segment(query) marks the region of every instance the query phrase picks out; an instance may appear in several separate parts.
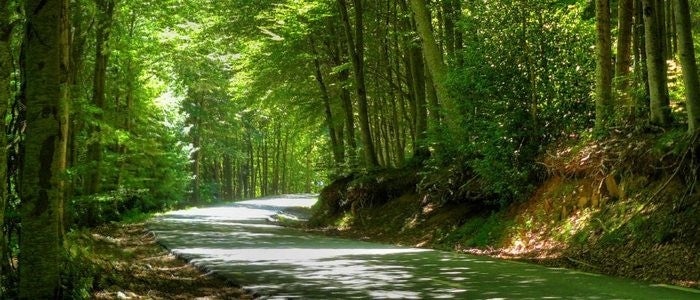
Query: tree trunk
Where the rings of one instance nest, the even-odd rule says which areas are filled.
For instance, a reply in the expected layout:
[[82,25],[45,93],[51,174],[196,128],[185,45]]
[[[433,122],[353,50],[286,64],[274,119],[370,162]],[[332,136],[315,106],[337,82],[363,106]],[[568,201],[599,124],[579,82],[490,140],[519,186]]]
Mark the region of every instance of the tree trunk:
[[281,155],[281,122],[278,122],[275,127],[275,131],[274,133],[275,139],[273,171],[272,180],[272,193],[276,195],[280,195],[279,183],[280,179]]
[[633,112],[632,108],[633,106],[630,95],[630,70],[632,63],[631,47],[632,43],[632,30],[634,11],[634,0],[620,0],[618,12],[618,27],[617,50],[617,58],[615,68],[615,72],[618,100],[617,102],[624,107],[624,114],[627,118],[631,117]]
[[604,132],[611,121],[612,113],[612,60],[611,41],[610,0],[596,0],[596,27],[597,31],[596,48],[596,59],[597,63],[596,74],[596,113],[595,128],[600,132]]
[[647,59],[647,66],[650,96],[650,121],[655,124],[662,126],[667,126],[670,122],[670,112],[668,96],[666,71],[663,50],[662,36],[660,36],[659,21],[658,1],[652,0],[643,0],[643,8],[645,28],[645,40]]
[[644,91],[643,95],[636,97],[633,101],[633,118],[637,119],[643,115],[645,120],[648,113],[649,99],[648,69],[646,64],[647,60],[645,44],[645,34],[643,16],[643,7],[642,0],[634,0],[634,11],[635,15],[634,20],[634,38],[633,42],[635,51],[635,76],[639,85],[637,88]]
[[20,299],[58,299],[61,291],[60,274],[63,254],[62,241],[63,230],[62,221],[64,194],[64,174],[66,165],[69,89],[69,18],[67,0],[28,0],[24,3],[27,14],[27,25],[25,39],[25,103],[27,108],[26,135],[22,166],[20,195],[22,202],[20,213],[22,227],[20,243],[20,274],[19,293]]
[[314,39],[310,37],[310,44],[312,51],[315,70],[315,78],[318,84],[324,106],[326,125],[328,129],[331,146],[336,166],[341,166],[344,161],[344,153],[339,143],[332,111],[330,98],[328,90],[321,70],[321,66],[316,48]]
[[234,199],[233,176],[233,163],[230,154],[226,153],[223,160],[223,182],[224,200],[229,201],[235,200]]
[[368,108],[368,102],[365,84],[364,63],[363,9],[362,0],[354,0],[355,5],[354,10],[355,14],[354,18],[355,22],[354,27],[354,38],[352,31],[353,27],[350,24],[346,0],[337,0],[343,22],[348,43],[349,52],[352,62],[355,80],[355,85],[358,101],[358,113],[360,129],[366,166],[372,168],[379,166],[371,133]]
[[682,67],[685,86],[688,120],[688,127],[690,134],[694,134],[700,131],[700,80],[698,77],[698,72],[693,41],[691,17],[688,0],[674,0],[676,26],[678,42],[678,50]]
[[[454,111],[453,103],[450,96],[447,88],[445,84],[447,77],[447,69],[442,57],[442,53],[437,44],[432,29],[430,14],[425,0],[410,0],[411,11],[413,11],[417,29],[423,48],[423,52],[437,95],[444,108],[449,112]],[[446,119],[449,114],[445,114]]]
[[269,196],[269,175],[269,141],[266,130],[263,135],[263,139],[261,145],[261,149],[260,153],[262,157],[262,168],[261,189],[261,196]]
[[426,159],[429,155],[429,151],[425,142],[427,135],[428,126],[427,119],[427,110],[425,68],[422,52],[417,45],[409,45],[409,50],[412,85],[413,89],[415,111],[414,118],[416,137],[413,149],[414,157],[421,159]]
[[[5,270],[7,254],[5,245],[4,228],[4,219],[7,200],[7,158],[8,152],[6,147],[7,143],[6,126],[5,117],[7,113],[11,96],[11,76],[13,68],[13,62],[11,46],[11,39],[13,27],[10,21],[10,10],[8,0],[0,0],[0,261],[0,274],[8,274],[9,270]],[[2,282],[2,275],[0,275],[0,285]]]
[[86,194],[94,194],[100,192],[101,177],[102,151],[101,123],[104,119],[105,99],[106,72],[109,58],[109,48],[107,44],[110,37],[115,5],[114,0],[96,0],[98,11],[98,21],[96,29],[96,45],[95,60],[92,102],[99,111],[96,116],[96,124],[92,127],[91,132],[94,140],[88,147],[88,158],[93,165],[90,170],[86,180]]
[[190,101],[193,101],[195,111],[191,113],[191,123],[192,127],[190,133],[193,147],[192,154],[192,172],[193,178],[192,187],[191,202],[196,204],[201,202],[202,169],[202,125],[201,119],[204,112],[203,101],[200,96],[195,93],[190,93]]
[[[356,150],[357,146],[355,136],[355,132],[354,111],[351,96],[347,84],[350,76],[347,69],[344,68],[338,72],[338,80],[340,87],[340,95],[341,105],[344,112],[345,129],[346,131],[345,135],[347,143],[350,148],[346,156],[349,160],[350,165],[354,165],[356,161]],[[342,65],[343,63],[342,55],[343,41],[336,33],[335,24],[331,22],[330,30],[332,36],[336,37],[337,41],[331,48],[331,58],[333,63],[336,67]]]

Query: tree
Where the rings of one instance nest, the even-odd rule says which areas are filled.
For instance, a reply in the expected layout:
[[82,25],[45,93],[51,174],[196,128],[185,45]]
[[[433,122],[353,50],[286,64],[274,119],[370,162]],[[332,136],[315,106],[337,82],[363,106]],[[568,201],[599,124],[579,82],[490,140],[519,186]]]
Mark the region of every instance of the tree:
[[339,6],[345,32],[349,53],[353,67],[358,104],[359,123],[365,161],[367,167],[373,168],[379,165],[371,132],[369,118],[367,94],[365,83],[364,58],[364,52],[363,11],[362,0],[354,0],[354,35],[353,32],[353,27],[350,22],[346,0],[336,0]]
[[596,10],[596,28],[597,32],[596,47],[596,60],[597,64],[596,73],[596,129],[601,132],[606,129],[611,119],[612,111],[612,70],[611,33],[610,6],[610,0],[595,0]]
[[[11,93],[11,82],[10,80],[13,67],[12,64],[11,39],[13,28],[13,24],[10,18],[10,9],[8,0],[0,0],[0,261],[0,274],[7,274],[4,269],[6,264],[5,241],[3,226],[7,199],[7,146],[6,126],[5,119],[10,101]],[[0,285],[2,281],[2,275],[0,275]]]
[[700,80],[698,77],[698,72],[693,41],[691,17],[689,4],[688,0],[677,0],[673,1],[675,12],[676,28],[678,36],[678,48],[683,74],[685,86],[689,133],[694,134],[700,130]]
[[619,0],[618,17],[617,57],[615,67],[615,72],[617,92],[617,103],[623,106],[623,115],[630,117],[633,111],[632,108],[633,106],[630,95],[630,69],[632,65],[632,57],[631,53],[632,39],[632,31],[634,16],[634,0]]
[[59,299],[61,262],[63,255],[62,241],[63,223],[64,173],[66,164],[69,88],[68,72],[69,62],[69,5],[67,0],[27,0],[24,5],[28,20],[24,40],[26,50],[24,55],[25,67],[25,101],[27,109],[26,135],[20,194],[22,201],[21,215],[22,233],[19,262],[21,266],[19,292],[20,299]]
[[420,37],[423,50],[423,54],[436,92],[439,100],[448,111],[452,108],[452,102],[446,85],[447,73],[447,68],[443,60],[442,52],[439,48],[432,30],[430,14],[425,0],[410,0],[410,7],[414,14],[417,30]]
[[656,0],[643,0],[643,7],[645,34],[645,44],[647,59],[648,80],[650,95],[650,121],[655,124],[662,126],[667,126],[670,122],[670,117],[669,98],[667,86],[666,65],[663,49],[663,42],[664,38],[661,34],[660,14],[662,13],[658,10],[660,1]]
[[88,157],[94,165],[88,175],[86,182],[86,192],[89,194],[94,194],[100,191],[102,161],[103,160],[102,137],[101,128],[103,125],[105,110],[106,77],[109,60],[109,48],[108,44],[112,28],[115,5],[115,0],[96,0],[98,11],[98,20],[96,30],[95,57],[92,103],[99,110],[92,127],[93,141],[88,148]]

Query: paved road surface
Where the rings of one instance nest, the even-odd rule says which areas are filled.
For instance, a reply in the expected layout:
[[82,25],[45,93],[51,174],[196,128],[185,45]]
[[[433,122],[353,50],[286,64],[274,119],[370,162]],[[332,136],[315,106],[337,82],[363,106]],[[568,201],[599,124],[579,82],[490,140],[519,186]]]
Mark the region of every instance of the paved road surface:
[[550,268],[534,265],[430,250],[399,247],[312,235],[292,229],[271,225],[268,219],[282,209],[297,206],[310,206],[316,201],[313,195],[290,195],[273,199],[245,201],[221,206],[170,212],[157,218],[149,225],[161,242],[173,251],[194,263],[225,276],[258,293],[265,299],[680,299],[700,299],[700,291],[657,285],[558,268]]

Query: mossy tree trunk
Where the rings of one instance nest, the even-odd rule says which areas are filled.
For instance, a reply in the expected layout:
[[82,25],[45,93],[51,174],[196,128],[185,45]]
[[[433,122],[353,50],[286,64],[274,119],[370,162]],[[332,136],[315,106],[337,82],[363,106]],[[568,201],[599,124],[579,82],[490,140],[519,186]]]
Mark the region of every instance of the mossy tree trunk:
[[[3,227],[5,211],[7,200],[7,146],[7,142],[5,118],[8,108],[11,95],[11,73],[13,68],[12,64],[11,39],[13,28],[10,18],[9,0],[0,0],[0,261],[0,274],[7,274],[5,269],[7,253]],[[0,275],[0,280],[2,280],[2,275]]]
[[25,101],[27,109],[25,149],[23,155],[20,196],[22,200],[21,212],[20,268],[19,299],[58,299],[60,294],[60,268],[63,255],[62,240],[62,218],[63,210],[68,122],[69,61],[68,48],[69,35],[68,0],[26,0],[25,5],[27,24],[25,38]]
[[447,78],[447,68],[443,60],[442,53],[436,41],[432,28],[432,24],[430,14],[425,0],[410,0],[410,7],[414,14],[417,31],[420,38],[426,63],[439,101],[447,111],[445,117],[447,120],[448,114],[455,111],[447,87],[445,83]]
[[684,78],[686,96],[689,130],[690,134],[696,134],[700,129],[700,81],[698,77],[698,72],[693,41],[691,17],[688,0],[674,0],[675,17],[678,43],[678,50]]
[[595,114],[596,112],[595,124],[596,130],[600,132],[604,132],[611,121],[612,113],[612,62],[611,39],[611,25],[610,0],[596,0],[595,4],[596,12],[596,29],[597,33],[596,44],[596,60],[597,64],[596,73],[596,95]]

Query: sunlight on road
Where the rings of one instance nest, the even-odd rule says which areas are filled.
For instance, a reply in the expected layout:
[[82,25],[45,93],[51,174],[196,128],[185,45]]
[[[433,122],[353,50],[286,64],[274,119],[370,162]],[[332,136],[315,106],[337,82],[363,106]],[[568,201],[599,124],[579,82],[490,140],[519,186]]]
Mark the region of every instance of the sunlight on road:
[[245,201],[214,207],[170,212],[155,219],[149,226],[161,241],[175,253],[196,265],[224,276],[254,291],[264,299],[485,299],[539,298],[556,299],[562,298],[595,299],[627,298],[640,299],[692,299],[698,295],[638,282],[558,268],[551,268],[495,259],[422,249],[407,248],[313,235],[297,230],[278,226],[270,221],[272,216],[280,213],[295,214],[287,208],[312,206],[316,199],[313,195],[293,195],[273,198]]

